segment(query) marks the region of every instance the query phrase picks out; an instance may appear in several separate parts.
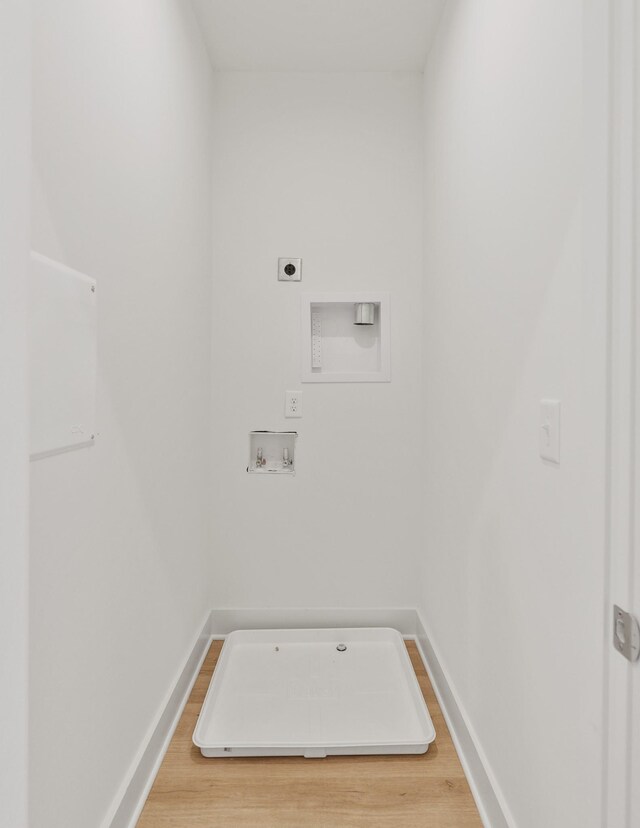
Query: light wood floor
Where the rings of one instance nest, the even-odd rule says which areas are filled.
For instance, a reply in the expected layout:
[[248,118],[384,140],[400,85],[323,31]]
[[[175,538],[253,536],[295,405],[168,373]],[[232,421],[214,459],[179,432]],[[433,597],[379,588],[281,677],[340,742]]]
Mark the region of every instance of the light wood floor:
[[335,757],[313,760],[301,757],[239,758],[204,758],[191,742],[193,730],[221,648],[221,643],[213,641],[136,828],[340,828],[482,828],[481,821],[443,717],[415,645],[408,642],[407,647],[436,729],[436,739],[426,754],[417,756],[369,756]]

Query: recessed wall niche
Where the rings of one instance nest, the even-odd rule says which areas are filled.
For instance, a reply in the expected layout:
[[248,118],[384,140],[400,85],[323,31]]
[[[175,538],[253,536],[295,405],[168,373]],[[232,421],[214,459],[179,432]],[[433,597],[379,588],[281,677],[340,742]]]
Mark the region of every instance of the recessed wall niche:
[[352,293],[334,293],[302,294],[302,382],[390,382],[390,319],[389,296],[388,292],[356,292]]

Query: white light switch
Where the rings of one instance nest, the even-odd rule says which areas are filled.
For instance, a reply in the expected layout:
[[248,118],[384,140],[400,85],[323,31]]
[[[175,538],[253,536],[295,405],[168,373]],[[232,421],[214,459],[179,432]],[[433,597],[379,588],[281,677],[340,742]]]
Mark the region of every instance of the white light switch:
[[560,460],[560,401],[551,399],[542,399],[540,403],[539,450],[540,457],[545,460],[559,464]]

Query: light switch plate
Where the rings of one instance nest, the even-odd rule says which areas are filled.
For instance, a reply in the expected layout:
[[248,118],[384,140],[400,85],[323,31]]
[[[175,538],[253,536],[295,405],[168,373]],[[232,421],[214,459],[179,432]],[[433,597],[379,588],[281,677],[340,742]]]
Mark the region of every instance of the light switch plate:
[[540,457],[546,461],[558,464],[560,463],[560,400],[544,399],[540,401],[539,447]]

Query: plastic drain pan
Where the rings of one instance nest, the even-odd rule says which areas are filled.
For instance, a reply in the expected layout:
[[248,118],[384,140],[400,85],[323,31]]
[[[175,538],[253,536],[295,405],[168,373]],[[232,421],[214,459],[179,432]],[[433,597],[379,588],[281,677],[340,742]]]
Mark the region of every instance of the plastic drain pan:
[[320,758],[330,755],[367,754],[424,754],[435,737],[435,731],[401,635],[395,630],[386,628],[333,629],[236,631],[227,636],[203,705],[193,737],[194,743],[206,757],[273,756],[300,756]]

